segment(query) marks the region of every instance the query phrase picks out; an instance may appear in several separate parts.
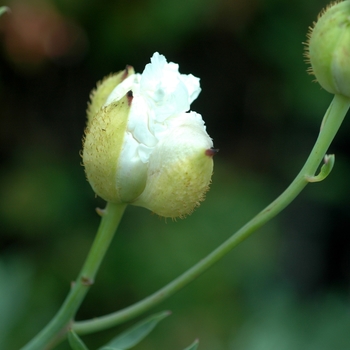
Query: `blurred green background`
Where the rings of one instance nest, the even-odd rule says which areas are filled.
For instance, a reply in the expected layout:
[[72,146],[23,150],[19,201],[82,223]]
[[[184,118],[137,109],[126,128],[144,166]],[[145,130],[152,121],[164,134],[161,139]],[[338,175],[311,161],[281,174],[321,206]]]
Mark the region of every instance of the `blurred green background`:
[[[307,76],[303,52],[307,29],[327,2],[319,0],[139,0],[123,1],[91,0],[14,0],[5,2],[13,11],[1,18],[0,96],[1,116],[0,143],[0,349],[18,349],[44,326],[60,306],[88,251],[99,223],[95,208],[105,206],[102,200],[96,199],[85,178],[79,154],[85,121],[85,111],[90,91],[101,78],[130,64],[140,73],[153,53],[158,50],[170,61],[179,63],[181,73],[191,73],[201,78],[202,93],[191,108],[202,114],[215,145],[221,152],[216,156],[213,183],[205,201],[190,218],[174,222],[162,219],[141,208],[128,208],[96,281],[77,316],[79,320],[91,318],[123,308],[145,297],[173,279],[211,251],[282,192],[301,168],[316,138],[322,117],[332,98]],[[308,186],[291,206],[194,282],[149,313],[169,309],[173,314],[159,325],[135,350],[183,349],[199,337],[201,350],[350,349],[350,322],[349,293],[350,271],[349,138],[350,122],[346,120],[330,151],[336,153],[335,169],[326,181]],[[94,350],[131,323],[83,338]],[[67,343],[62,343],[58,349],[68,349]]]

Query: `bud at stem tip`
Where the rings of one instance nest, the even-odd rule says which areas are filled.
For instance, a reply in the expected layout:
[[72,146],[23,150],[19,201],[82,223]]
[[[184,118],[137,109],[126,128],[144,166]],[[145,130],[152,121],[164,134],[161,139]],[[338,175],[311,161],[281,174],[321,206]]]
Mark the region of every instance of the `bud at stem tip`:
[[131,66],[126,66],[125,70],[104,79],[91,94],[91,102],[88,109],[88,118],[83,151],[83,161],[87,178],[95,192],[105,200],[117,203],[127,203],[147,208],[159,215],[172,218],[187,216],[203,200],[210,183],[213,169],[213,157],[219,150],[212,148],[213,144],[200,114],[190,111],[190,105],[200,92],[199,79],[190,74],[186,75],[179,73],[177,64],[167,61],[163,55],[156,53],[151,57],[151,63],[147,64],[142,74],[135,74]]

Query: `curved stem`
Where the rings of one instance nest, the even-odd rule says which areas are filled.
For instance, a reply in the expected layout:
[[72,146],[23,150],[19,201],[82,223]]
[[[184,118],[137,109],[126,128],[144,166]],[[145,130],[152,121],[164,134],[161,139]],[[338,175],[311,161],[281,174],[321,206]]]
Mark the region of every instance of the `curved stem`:
[[95,276],[117,228],[125,209],[126,205],[107,203],[105,210],[101,211],[102,219],[96,237],[81,271],[77,279],[74,283],[69,294],[58,312],[48,325],[34,338],[26,345],[21,350],[36,350],[49,349],[55,342],[56,338],[61,337],[67,332],[77,311],[89,289],[94,282]]
[[287,189],[274,201],[226,241],[211,253],[191,268],[174,280],[153,294],[142,300],[120,311],[101,317],[91,320],[76,322],[72,325],[73,330],[80,334],[86,334],[109,328],[126,321],[139,315],[161,302],[192,281],[215,263],[245,239],[284,209],[302,190],[309,183],[309,179],[313,177],[328,148],[337,132],[350,106],[350,99],[339,95],[335,95],[333,100],[327,111],[323,120],[321,129],[318,138],[305,164],[300,172]]

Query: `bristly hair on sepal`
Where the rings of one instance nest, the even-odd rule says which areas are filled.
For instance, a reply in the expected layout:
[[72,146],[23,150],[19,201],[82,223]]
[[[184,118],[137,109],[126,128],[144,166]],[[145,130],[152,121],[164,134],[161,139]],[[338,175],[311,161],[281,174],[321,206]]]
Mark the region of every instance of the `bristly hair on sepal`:
[[[335,5],[339,3],[345,1],[343,0],[338,0],[330,3],[324,8],[321,10],[317,16],[317,20],[312,22],[312,26],[308,26],[308,31],[306,35],[307,39],[306,41],[301,43],[304,45],[304,52],[303,54],[305,63],[310,66],[307,69],[307,73],[310,75],[315,75],[315,74],[311,65],[309,49],[310,44],[310,40],[312,36],[313,31],[317,23],[320,19],[327,11],[329,9]],[[312,81],[317,83],[317,78]]]

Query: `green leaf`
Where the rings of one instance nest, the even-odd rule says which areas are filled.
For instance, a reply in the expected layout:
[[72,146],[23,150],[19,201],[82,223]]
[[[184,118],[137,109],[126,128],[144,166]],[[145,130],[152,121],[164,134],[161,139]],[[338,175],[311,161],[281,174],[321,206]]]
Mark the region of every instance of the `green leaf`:
[[170,315],[170,311],[166,311],[153,315],[141,321],[115,338],[110,342],[99,350],[125,350],[131,348],[137,344],[148,335],[161,320]]
[[198,347],[199,342],[197,338],[190,346],[184,349],[185,350],[196,350]]
[[0,16],[4,14],[6,12],[10,12],[10,10],[7,6],[4,6],[0,7]]
[[68,341],[72,350],[88,350],[87,346],[86,346],[76,333],[72,330],[71,329],[68,333]]

